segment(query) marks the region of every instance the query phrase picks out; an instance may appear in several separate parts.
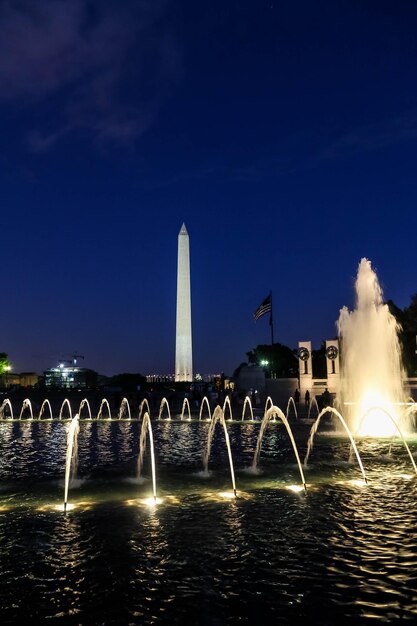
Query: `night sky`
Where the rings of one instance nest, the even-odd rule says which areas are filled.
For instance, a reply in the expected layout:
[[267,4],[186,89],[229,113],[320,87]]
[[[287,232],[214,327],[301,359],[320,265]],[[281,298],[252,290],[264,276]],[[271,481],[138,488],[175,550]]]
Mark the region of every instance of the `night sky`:
[[342,306],[354,307],[354,281],[360,258],[370,258],[387,297],[403,309],[417,290],[417,5],[414,1],[318,0],[293,1],[263,0],[0,0],[0,164],[2,264],[1,351],[7,352],[15,370],[41,372],[77,351],[86,358],[79,363],[106,375],[127,372],[170,374],[174,372],[177,240],[183,221],[190,235],[194,373],[232,373],[255,345],[271,341],[267,315],[253,323],[254,311],[272,289],[276,341],[296,348],[299,340],[312,340],[314,348],[337,334],[335,324]]

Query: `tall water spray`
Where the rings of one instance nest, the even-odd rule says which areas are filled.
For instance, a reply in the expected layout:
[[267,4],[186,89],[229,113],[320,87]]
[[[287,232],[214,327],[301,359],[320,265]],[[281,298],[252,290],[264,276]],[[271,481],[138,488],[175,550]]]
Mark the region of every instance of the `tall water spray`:
[[351,312],[345,307],[341,308],[339,320],[337,324],[341,343],[341,381],[339,397],[341,411],[347,418],[352,431],[360,435],[389,436],[396,434],[396,426],[385,412],[389,412],[397,423],[406,429],[402,419],[404,412],[402,405],[407,394],[404,387],[405,375],[398,335],[399,327],[387,305],[383,303],[383,292],[369,260],[362,258],[359,264],[355,285],[356,295],[356,309]]
[[69,486],[71,477],[75,477],[77,468],[78,458],[78,445],[79,421],[79,415],[76,413],[69,426],[67,436],[66,463],[65,478],[64,501],[64,511],[67,510]]

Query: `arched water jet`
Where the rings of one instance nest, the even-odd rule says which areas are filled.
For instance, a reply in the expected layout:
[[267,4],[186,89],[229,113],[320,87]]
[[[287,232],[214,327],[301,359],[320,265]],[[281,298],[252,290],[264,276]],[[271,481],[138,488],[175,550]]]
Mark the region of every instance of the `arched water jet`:
[[279,407],[272,405],[266,412],[262,420],[260,431],[258,437],[255,451],[252,464],[252,469],[256,470],[260,455],[262,442],[265,430],[270,420],[275,416],[280,418],[284,425],[290,438],[297,463],[302,483],[305,493],[307,492],[307,489],[303,471],[297,448],[292,431],[287,419],[282,411]]
[[6,398],[2,403],[0,407],[0,415],[1,419],[5,419],[5,408],[8,407],[10,412],[10,417],[7,419],[14,419],[13,411],[11,402],[10,400]]
[[265,416],[269,408],[271,408],[273,405],[272,397],[268,396],[265,403],[264,413],[264,417]]
[[290,406],[292,405],[294,410],[295,418],[298,419],[298,414],[295,402],[293,397],[291,396],[288,401],[286,411],[286,416],[287,420],[289,418],[289,414]]
[[226,411],[226,407],[228,407],[229,411],[229,416],[230,414],[229,420],[232,421],[233,419],[233,415],[232,411],[231,402],[229,397],[228,394],[225,398],[223,405],[223,413],[225,417]]
[[84,406],[87,406],[89,418],[91,421],[92,417],[91,410],[89,402],[87,398],[85,398],[81,401],[78,412],[79,418],[80,420],[81,418],[81,413]]
[[189,402],[187,397],[185,397],[183,401],[182,409],[181,414],[181,420],[185,419],[184,418],[184,414],[186,406],[187,407],[188,415],[188,421],[191,421],[191,414]]
[[167,419],[170,420],[171,420],[171,416],[169,404],[167,399],[165,398],[166,397],[162,398],[159,411],[158,419],[160,421],[164,406],[168,407],[167,408],[168,415]]
[[351,432],[348,427],[343,417],[337,410],[332,407],[325,407],[319,414],[310,431],[310,434],[308,442],[306,455],[304,461],[304,467],[308,466],[307,465],[310,454],[313,447],[314,437],[317,431],[322,417],[325,413],[329,412],[337,416],[346,432],[347,433],[354,451],[364,480],[367,485],[367,481],[368,483],[362,462],[355,442]]
[[103,410],[105,406],[107,410],[107,419],[111,421],[111,411],[110,406],[108,400],[105,398],[101,400],[101,402],[97,416],[97,420],[101,419],[103,415]]
[[19,417],[19,420],[21,420],[24,413],[25,409],[29,409],[30,418],[28,419],[33,420],[33,414],[32,405],[30,399],[27,398],[23,401]]
[[208,464],[211,450],[211,446],[216,424],[220,422],[223,427],[225,438],[228,454],[231,476],[233,492],[236,498],[236,487],[233,463],[230,442],[223,410],[218,404],[215,409],[210,424],[208,434],[207,446],[205,454],[203,456],[204,473],[208,473]]
[[250,410],[251,420],[254,421],[253,409],[252,407],[251,398],[248,396],[246,396],[243,404],[242,415],[242,421],[243,421],[245,416],[245,412],[246,406],[249,406]]
[[138,478],[140,478],[143,465],[143,462],[146,445],[146,437],[147,431],[149,434],[149,438],[151,457],[152,478],[153,490],[153,495],[155,503],[156,501],[156,477],[155,464],[154,445],[152,427],[149,413],[145,412],[143,419],[140,436],[139,448],[139,452],[137,466],[137,474]]
[[142,416],[142,412],[145,405],[146,405],[146,409],[149,415],[150,415],[150,410],[149,403],[146,397],[141,402],[139,407],[138,418],[139,422]]
[[129,402],[127,398],[123,398],[120,406],[118,415],[118,419],[122,419],[122,418],[126,412],[128,416],[127,419],[131,420],[131,414]]
[[49,419],[53,420],[52,410],[51,405],[48,399],[45,399],[42,404],[39,413],[38,417],[39,421],[41,419],[45,409],[45,407],[48,407],[49,411],[50,417]]
[[71,405],[68,399],[64,399],[64,400],[62,403],[59,414],[59,419],[62,419],[64,408],[66,406],[68,407],[69,415],[70,416],[66,419],[72,419],[72,412]]
[[307,419],[310,419],[311,411],[313,404],[315,407],[317,412],[317,416],[319,415],[320,411],[317,401],[316,397],[312,397],[314,398],[310,401],[308,410]]
[[210,421],[211,421],[212,418],[210,406],[207,396],[204,396],[202,400],[199,415],[199,420],[201,420],[204,406],[205,405],[207,406],[208,416],[207,420]]
[[77,470],[78,456],[78,444],[79,422],[79,417],[77,413],[69,424],[67,438],[66,461],[65,479],[64,500],[64,513],[67,508],[69,485],[71,477],[75,479]]
[[[381,411],[388,416],[395,426],[395,432],[398,432],[400,436],[405,447],[412,464],[414,470],[417,475],[417,467],[412,454],[407,443],[403,434],[399,427],[399,426],[392,414],[383,407],[376,406],[374,407],[369,407],[362,416],[358,424],[357,430],[355,433],[355,438],[357,437],[357,433],[359,432],[363,422],[366,418],[369,413],[376,410]],[[391,443],[390,445],[390,452],[391,450]]]

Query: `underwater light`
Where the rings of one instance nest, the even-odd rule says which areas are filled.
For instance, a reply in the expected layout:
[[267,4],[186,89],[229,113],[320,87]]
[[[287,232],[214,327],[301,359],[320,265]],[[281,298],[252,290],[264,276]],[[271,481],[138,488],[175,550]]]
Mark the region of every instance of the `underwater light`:
[[71,511],[75,509],[82,509],[83,511],[87,511],[92,509],[96,501],[90,500],[82,500],[84,501],[79,501],[75,504],[66,503],[66,508],[64,503],[60,504],[47,504],[47,503],[36,506],[36,511],[41,512],[51,511],[62,512]]
[[302,485],[292,484],[294,485],[289,485],[285,488],[293,492],[300,492],[304,491],[304,487]]
[[348,481],[349,484],[360,487],[365,487],[367,486],[367,482],[364,481],[359,479],[353,479]]
[[128,506],[134,506],[143,505],[151,507],[153,507],[162,503],[163,501],[162,499],[151,496],[152,497],[144,498],[130,499],[125,501]]
[[357,434],[361,436],[386,437],[391,437],[397,434],[398,413],[393,404],[379,394],[367,390],[359,406],[359,413],[357,419]]
[[65,503],[63,504],[61,504],[56,507],[56,510],[63,512],[66,512],[72,510],[77,507],[73,504]]
[[141,501],[148,506],[155,506],[162,503],[162,499],[158,498],[156,498],[152,496]]
[[205,498],[211,501],[219,502],[225,500],[232,500],[237,498],[236,494],[232,491],[223,491],[221,492],[206,492],[204,495]]
[[224,498],[227,499],[233,499],[237,497],[235,492],[220,492],[219,495]]

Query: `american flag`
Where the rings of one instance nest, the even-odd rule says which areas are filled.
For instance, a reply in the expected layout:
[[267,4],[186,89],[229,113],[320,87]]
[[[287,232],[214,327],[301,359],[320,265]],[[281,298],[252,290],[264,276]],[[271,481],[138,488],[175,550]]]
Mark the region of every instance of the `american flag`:
[[267,313],[272,311],[272,299],[271,294],[269,294],[258,307],[253,316],[255,322],[262,316]]

